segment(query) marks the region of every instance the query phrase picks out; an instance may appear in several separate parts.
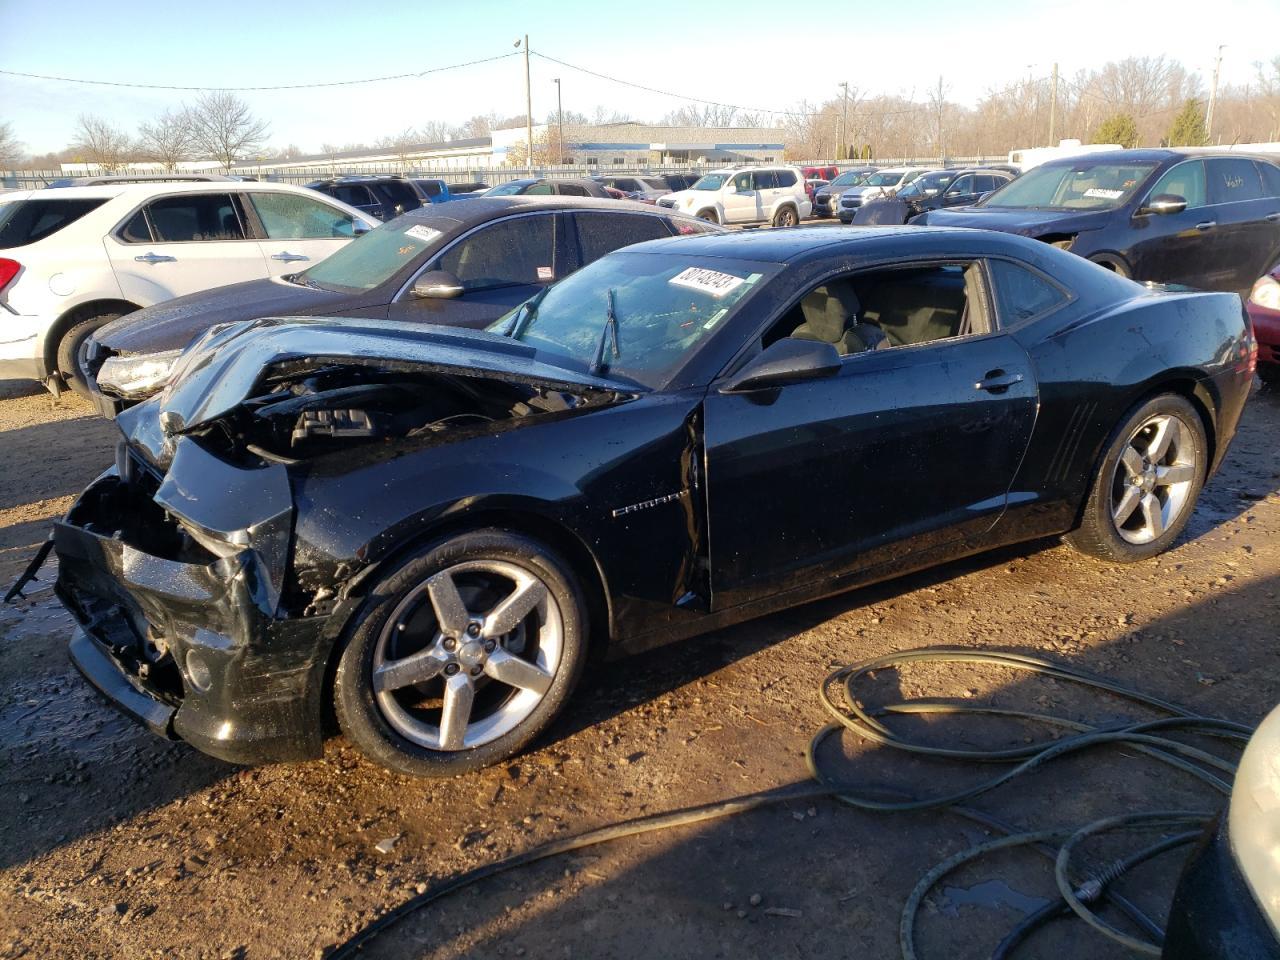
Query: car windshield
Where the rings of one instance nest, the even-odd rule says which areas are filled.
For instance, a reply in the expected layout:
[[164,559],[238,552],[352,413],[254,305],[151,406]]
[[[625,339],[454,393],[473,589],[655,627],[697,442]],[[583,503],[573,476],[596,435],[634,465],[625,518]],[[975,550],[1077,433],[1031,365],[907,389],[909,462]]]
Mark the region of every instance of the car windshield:
[[864,181],[866,185],[878,187],[887,186],[896,186],[903,178],[904,174],[901,172],[894,172],[883,171],[872,174]]
[[430,225],[430,220],[414,217],[401,217],[386,223],[357,238],[298,275],[302,283],[345,292],[355,292],[369,290],[385,282],[405,266],[417,260],[424,251],[435,249],[443,231]]
[[730,174],[706,174],[697,180],[690,189],[711,191],[718,190],[725,182],[729,178]]
[[[549,354],[546,361],[574,370],[591,370],[598,354],[603,358],[601,372],[651,388],[660,389],[765,280],[781,268],[774,264],[739,260],[624,251],[613,253],[585,267],[549,288],[540,300],[521,306],[489,326],[489,331],[511,335]],[[611,296],[616,327],[609,323]]]
[[1125,162],[1098,162],[1082,160],[1072,163],[1039,166],[1001,187],[980,203],[981,207],[1057,210],[1106,210],[1120,207],[1139,191],[1155,169],[1155,163]]
[[502,196],[519,194],[532,181],[522,180],[517,180],[496,186],[487,191],[487,195],[492,196]]
[[871,175],[866,172],[860,172],[850,171],[841,174],[831,181],[830,186],[835,187],[847,187],[862,184]]
[[940,171],[932,173],[924,174],[898,192],[898,198],[919,198],[935,196],[943,190],[955,177],[955,172]]

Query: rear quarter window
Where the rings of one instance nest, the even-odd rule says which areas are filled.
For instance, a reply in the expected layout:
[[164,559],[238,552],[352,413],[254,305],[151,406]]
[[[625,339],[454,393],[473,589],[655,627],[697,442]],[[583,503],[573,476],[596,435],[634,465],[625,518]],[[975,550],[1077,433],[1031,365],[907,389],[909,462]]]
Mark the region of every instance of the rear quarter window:
[[794,186],[797,181],[794,171],[788,170],[780,170],[776,172],[777,183],[779,187],[787,187]]
[[35,243],[56,233],[105,203],[104,198],[46,199],[41,198],[0,204],[0,250]]

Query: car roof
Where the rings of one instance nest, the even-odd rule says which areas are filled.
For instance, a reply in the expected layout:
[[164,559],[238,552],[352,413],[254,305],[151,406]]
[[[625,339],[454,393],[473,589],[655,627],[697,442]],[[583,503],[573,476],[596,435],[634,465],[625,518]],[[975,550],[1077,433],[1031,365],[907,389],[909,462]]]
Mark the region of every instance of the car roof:
[[1278,157],[1239,151],[1229,151],[1211,147],[1181,147],[1177,148],[1148,148],[1101,151],[1051,159],[1039,165],[1057,167],[1082,162],[1124,163],[1131,162],[1159,163],[1164,161],[1197,158],[1236,158],[1278,163]]
[[226,180],[205,182],[195,181],[153,181],[138,183],[116,183],[101,185],[58,188],[53,190],[32,191],[32,196],[38,196],[42,199],[75,198],[103,198],[128,197],[143,198],[160,194],[168,195],[186,193],[219,193],[267,190],[299,191],[305,189],[291,184],[256,181],[237,181]]
[[633,201],[590,197],[508,195],[504,196],[484,197],[426,206],[405,212],[400,217],[410,219],[447,219],[462,224],[478,223],[512,213],[544,208],[559,210],[581,210],[607,212],[631,212],[670,217],[674,211]]
[[818,227],[814,226],[775,230],[761,230],[691,235],[648,241],[639,246],[647,253],[675,253],[698,256],[742,259],[776,263],[789,263],[821,250],[830,252],[829,248],[839,245],[852,249],[873,245],[892,238],[917,237],[927,235],[973,233],[955,228],[925,228],[912,226],[840,227]]

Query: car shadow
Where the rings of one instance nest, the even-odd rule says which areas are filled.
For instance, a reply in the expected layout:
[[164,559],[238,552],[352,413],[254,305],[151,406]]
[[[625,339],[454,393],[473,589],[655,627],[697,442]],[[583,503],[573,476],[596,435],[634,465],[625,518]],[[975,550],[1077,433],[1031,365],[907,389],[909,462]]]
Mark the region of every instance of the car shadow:
[[[993,832],[945,811],[882,813],[854,809],[825,798],[788,801],[746,813],[571,852],[487,880],[403,918],[362,950],[361,957],[425,960],[498,956],[640,958],[898,956],[902,909],[919,877],[946,857],[991,838]],[[1274,610],[1280,577],[1270,575],[1124,629],[1108,642],[1072,646],[1047,658],[1207,714],[1255,725],[1280,698],[1280,674],[1255,668],[1274,656],[1264,610]],[[1054,761],[970,804],[1020,830],[1079,826],[1102,817],[1159,809],[1218,810],[1225,799],[1196,780],[1123,747],[1101,747]],[[983,859],[942,880],[920,907],[915,941],[923,956],[984,957],[1021,918],[1056,895],[1051,864],[1026,849]],[[1094,723],[1155,715],[1144,707],[1048,678],[990,666],[925,664],[881,671],[859,687],[859,698],[869,707],[901,699],[923,698],[1032,711]],[[1003,767],[924,758],[847,734],[819,751],[824,764],[844,783],[938,797],[987,779]],[[930,745],[1002,748],[1052,739],[1053,733],[1020,721],[953,716],[889,718],[891,727]],[[1034,935],[1028,955],[1121,958],[1133,955],[1072,919],[1048,925]],[[1162,926],[1185,847],[1147,864],[1121,884],[1125,895]],[[1134,833],[1087,848],[1082,861],[1093,869],[1150,839]],[[1032,636],[1011,651],[1044,657],[1052,636]],[[1226,758],[1236,754],[1226,743],[1194,737],[1190,740]],[[803,747],[813,728],[771,733]],[[848,640],[831,655],[856,660],[865,653]],[[1255,626],[1245,631],[1229,627],[1236,617],[1253,614]]]
[[[114,424],[98,417],[86,415],[69,419],[50,421],[0,432],[0,443],[8,482],[0,484],[0,512],[79,493],[99,473],[111,464],[118,431]],[[92,467],[85,462],[93,450]]]

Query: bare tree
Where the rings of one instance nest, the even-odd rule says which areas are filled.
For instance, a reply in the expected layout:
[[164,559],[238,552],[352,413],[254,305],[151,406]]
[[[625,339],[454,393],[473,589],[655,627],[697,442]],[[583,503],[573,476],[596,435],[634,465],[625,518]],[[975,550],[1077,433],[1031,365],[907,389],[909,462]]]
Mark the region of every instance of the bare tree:
[[133,146],[127,133],[113,126],[107,121],[95,115],[82,114],[78,117],[76,133],[70,145],[75,154],[86,162],[96,164],[106,171],[115,171],[126,161]]
[[707,127],[727,127],[733,124],[738,112],[736,107],[725,105],[701,105],[689,104],[667,113],[663,119],[664,124],[674,126]]
[[137,148],[141,159],[161,163],[167,172],[175,170],[179,162],[192,159],[195,144],[191,118],[188,112],[184,109],[175,112],[167,110],[149,123],[144,123],[140,126]]
[[200,153],[217,160],[227,169],[238,159],[251,155],[260,149],[268,132],[268,124],[252,115],[247,103],[228,91],[216,91],[203,94],[189,112],[196,145]]
[[939,75],[936,86],[929,91],[929,100],[932,113],[935,119],[935,131],[934,144],[936,152],[941,161],[946,158],[946,144],[944,134],[944,122],[947,109],[946,95],[950,88],[944,82],[943,76]]
[[0,122],[0,164],[8,165],[17,162],[21,149],[21,144],[13,132],[11,122]]

